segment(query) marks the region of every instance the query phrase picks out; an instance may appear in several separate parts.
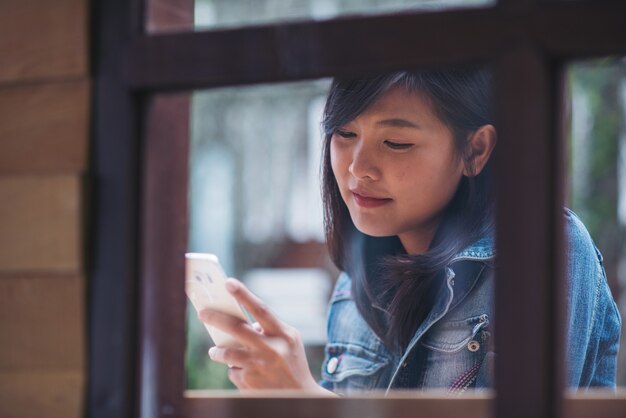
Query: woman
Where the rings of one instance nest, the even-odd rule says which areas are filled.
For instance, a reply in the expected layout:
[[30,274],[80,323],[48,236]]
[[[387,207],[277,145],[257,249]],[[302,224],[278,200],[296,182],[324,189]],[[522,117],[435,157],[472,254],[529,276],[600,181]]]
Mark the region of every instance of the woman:
[[[297,331],[277,319],[257,298],[235,279],[227,287],[258,321],[256,329],[215,311],[202,311],[201,319],[234,335],[243,345],[239,348],[213,347],[209,352],[211,359],[231,365],[228,377],[241,389],[288,388],[349,394],[352,390],[404,388],[446,388],[453,394],[467,389],[492,386],[494,253],[493,236],[493,200],[490,184],[490,156],[496,144],[496,130],[491,121],[489,79],[483,71],[448,71],[444,72],[402,72],[333,82],[324,112],[323,192],[327,241],[333,260],[342,271],[333,293],[328,320],[328,340],[320,385],[312,379]],[[601,258],[585,229],[572,212],[565,210],[569,247],[569,266],[568,383],[572,387],[614,386],[620,319],[608,288]]]

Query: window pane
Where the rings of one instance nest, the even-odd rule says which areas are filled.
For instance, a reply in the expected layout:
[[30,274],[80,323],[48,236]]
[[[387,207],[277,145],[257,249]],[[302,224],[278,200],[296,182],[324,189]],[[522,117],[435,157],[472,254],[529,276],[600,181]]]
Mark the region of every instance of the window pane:
[[223,27],[233,27],[245,25],[308,19],[321,20],[340,16],[389,13],[404,11],[434,11],[449,8],[485,7],[495,4],[495,0],[317,0],[313,1],[309,0],[195,0],[195,25],[197,29],[209,29]]
[[[216,253],[226,273],[242,280],[249,288],[266,302],[276,314],[298,329],[306,346],[312,373],[318,379],[325,341],[327,303],[337,271],[328,256],[324,242],[323,219],[319,177],[321,142],[320,119],[330,80],[218,89],[194,93],[192,101],[192,133],[190,163],[190,251]],[[187,357],[188,389],[233,387],[226,377],[226,367],[210,361],[206,354],[211,344],[206,332],[190,307]]]
[[[195,93],[193,101],[192,142],[190,183],[191,199],[190,251],[217,253],[228,274],[241,278],[283,318],[299,329],[309,350],[312,373],[319,379],[325,339],[325,316],[330,292],[338,273],[329,258],[324,243],[322,206],[319,195],[319,165],[321,148],[320,119],[330,80],[219,89]],[[601,253],[609,290],[622,316],[626,317],[626,137],[625,129],[626,67],[623,59],[606,59],[598,61],[576,63],[570,67],[569,80],[572,113],[569,158],[567,205],[580,217]],[[215,372],[215,364],[207,359],[206,352],[210,344],[205,331],[190,310],[188,354],[188,388],[228,386],[224,367]],[[617,385],[626,386],[626,350],[620,350],[617,367]],[[611,300],[607,299],[607,310],[602,317],[611,320]],[[610,324],[599,324],[599,329],[610,332]],[[622,347],[626,346],[622,332]]]
[[[494,256],[494,220],[489,151],[495,143],[490,97],[489,72],[474,69],[466,71],[405,72],[336,83],[322,130],[323,113],[331,82],[326,80],[213,89],[193,94],[190,160],[190,218],[189,251],[216,253],[227,273],[242,280],[284,321],[300,331],[312,375],[324,387],[343,394],[374,390],[417,388],[443,390],[453,396],[493,385]],[[208,359],[207,351],[213,344],[191,306],[188,310],[187,388],[233,388],[227,377],[227,367]],[[485,157],[475,178],[464,177],[459,170],[461,148],[466,153],[464,133],[468,126],[484,126],[479,152]],[[345,275],[340,273],[328,254],[323,222],[331,218],[337,243],[342,244]],[[321,197],[322,161],[332,173],[333,199],[324,212]],[[393,280],[410,282],[413,276],[430,281],[416,289],[401,292]],[[353,287],[351,281],[362,267],[373,280],[371,285]],[[389,294],[401,298],[395,321],[385,319],[392,302]],[[406,264],[428,250],[433,251],[425,266]],[[364,308],[357,308],[356,294],[365,291]],[[388,255],[388,277],[377,271]],[[388,203],[400,209],[378,209]],[[380,312],[365,318],[370,311]],[[385,291],[379,285],[392,286]]]
[[[578,62],[569,67],[569,83],[571,115],[571,126],[569,148],[568,190],[569,194],[566,204],[574,210],[583,221],[601,253],[608,284],[622,317],[626,318],[626,90],[626,61],[622,58],[607,58],[599,60]],[[617,364],[617,386],[626,386],[626,337],[622,331],[621,346]],[[611,306],[607,310],[600,312],[601,320],[595,325],[602,333],[611,334]],[[594,309],[605,309],[600,305]]]

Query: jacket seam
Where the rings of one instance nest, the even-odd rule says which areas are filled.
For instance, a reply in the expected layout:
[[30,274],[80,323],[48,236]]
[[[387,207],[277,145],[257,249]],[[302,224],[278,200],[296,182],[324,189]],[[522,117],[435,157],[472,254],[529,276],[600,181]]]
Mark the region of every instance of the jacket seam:
[[[596,324],[597,316],[598,304],[599,306],[600,291],[603,281],[604,276],[602,273],[602,266],[598,265],[599,268],[596,277],[597,277],[596,282],[594,299],[594,303],[592,311],[591,329],[594,329]],[[599,260],[598,263],[599,264]]]

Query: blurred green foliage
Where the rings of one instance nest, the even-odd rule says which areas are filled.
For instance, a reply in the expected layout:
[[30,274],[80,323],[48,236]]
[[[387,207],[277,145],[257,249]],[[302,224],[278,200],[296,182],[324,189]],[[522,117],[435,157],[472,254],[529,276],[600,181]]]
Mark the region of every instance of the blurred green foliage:
[[[589,186],[583,189],[571,190],[572,199],[571,204],[583,219],[593,237],[599,240],[607,230],[612,229],[617,222],[618,187],[617,183],[619,146],[620,137],[624,131],[624,111],[620,94],[620,88],[626,78],[626,65],[615,57],[600,60],[578,63],[571,66],[569,79],[571,90],[585,95],[588,101],[591,120],[591,154],[582,158],[588,158],[589,168],[588,176],[584,181]],[[578,150],[572,149],[570,155],[570,164],[574,154]]]

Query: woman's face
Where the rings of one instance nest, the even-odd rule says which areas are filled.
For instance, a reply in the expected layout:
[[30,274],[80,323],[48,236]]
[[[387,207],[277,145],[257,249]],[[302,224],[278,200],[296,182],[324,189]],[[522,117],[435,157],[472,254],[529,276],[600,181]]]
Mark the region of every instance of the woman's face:
[[456,152],[453,133],[435,114],[427,98],[420,94],[395,87],[385,93],[355,119],[344,125],[332,135],[330,147],[331,165],[343,199],[348,208],[354,225],[363,233],[373,236],[385,236],[398,235],[408,254],[418,254],[427,250],[438,225],[441,213],[453,197],[463,173],[463,162]]

